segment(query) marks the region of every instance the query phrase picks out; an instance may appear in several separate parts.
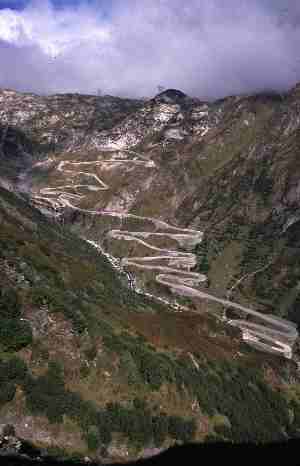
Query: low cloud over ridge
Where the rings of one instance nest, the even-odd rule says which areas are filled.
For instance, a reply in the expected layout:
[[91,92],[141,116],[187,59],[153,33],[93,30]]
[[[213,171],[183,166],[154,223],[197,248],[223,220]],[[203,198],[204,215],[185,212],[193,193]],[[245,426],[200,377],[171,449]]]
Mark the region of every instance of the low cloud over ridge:
[[236,0],[191,0],[187,2],[176,0],[114,0],[107,4],[100,0],[82,2],[74,8],[69,2],[64,8],[54,9],[50,1],[36,0],[28,3],[24,9],[18,11],[7,9],[0,10],[0,53],[1,59],[0,86],[20,90],[41,93],[70,92],[95,93],[99,89],[106,94],[136,97],[151,96],[157,93],[157,86],[178,88],[189,94],[206,99],[213,99],[233,94],[253,92],[266,89],[286,90],[300,80],[300,7],[297,0],[254,0],[250,1]]

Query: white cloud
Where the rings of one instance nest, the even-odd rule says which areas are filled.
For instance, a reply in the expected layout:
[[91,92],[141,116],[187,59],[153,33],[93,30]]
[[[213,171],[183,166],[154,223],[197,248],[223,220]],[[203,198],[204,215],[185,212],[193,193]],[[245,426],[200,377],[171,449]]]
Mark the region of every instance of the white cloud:
[[98,0],[91,4],[54,10],[49,1],[35,0],[23,11],[0,10],[0,56],[2,65],[0,71],[0,86],[39,92],[76,92],[93,93],[100,87],[105,93],[135,96],[154,95],[159,84],[179,88],[188,93],[205,98],[213,98],[235,93],[248,92],[266,88],[286,89],[300,79],[300,68],[298,46],[300,42],[299,11],[298,3],[288,0],[288,8],[280,15],[268,5],[269,0],[248,2],[231,0],[231,5],[220,0],[191,0],[187,3],[177,0],[114,0],[109,18],[103,15],[102,2]]
[[67,52],[72,49],[90,43],[97,42],[98,44],[105,43],[110,37],[109,26],[100,23],[95,15],[93,10],[82,7],[77,9],[65,9],[61,11],[57,11],[52,8],[50,3],[46,1],[31,3],[27,8],[20,12],[8,9],[0,11],[0,38],[16,45],[32,44],[40,47],[45,54],[51,56]]

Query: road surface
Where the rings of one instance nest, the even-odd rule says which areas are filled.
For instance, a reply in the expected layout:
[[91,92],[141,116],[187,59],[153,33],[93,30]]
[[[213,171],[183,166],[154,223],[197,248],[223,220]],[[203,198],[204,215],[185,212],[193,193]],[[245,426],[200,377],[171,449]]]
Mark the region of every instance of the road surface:
[[[94,215],[98,215],[118,217],[122,219],[131,218],[149,222],[153,224],[153,231],[133,231],[112,229],[109,234],[113,238],[120,241],[131,241],[139,244],[151,254],[144,257],[131,257],[123,258],[118,267],[124,270],[128,267],[153,271],[157,282],[167,287],[179,295],[205,300],[217,302],[228,308],[236,309],[244,316],[252,316],[255,322],[244,319],[224,319],[230,325],[237,327],[241,330],[243,340],[256,349],[282,355],[287,358],[292,358],[292,348],[298,336],[296,325],[288,320],[278,318],[274,315],[267,315],[229,300],[223,299],[204,292],[199,289],[199,285],[207,280],[205,275],[191,271],[197,263],[197,257],[192,252],[184,252],[174,249],[160,248],[150,242],[156,239],[168,238],[174,241],[183,249],[190,250],[202,241],[203,232],[192,229],[175,227],[159,219],[139,216],[125,212],[108,210],[94,210],[82,209],[77,205],[85,196],[81,190],[94,191],[104,191],[110,188],[95,174],[88,171],[81,171],[85,168],[89,170],[93,167],[110,166],[117,164],[136,164],[151,168],[157,168],[153,160],[146,160],[141,158],[132,160],[126,159],[125,150],[122,157],[99,161],[77,162],[61,161],[57,166],[57,170],[64,174],[69,183],[61,186],[43,188],[33,196],[38,206],[47,205],[55,211],[55,215],[59,216],[61,211],[66,207]],[[74,184],[74,179],[79,175],[87,179],[87,184]],[[116,259],[106,253],[115,267]],[[179,311],[189,310],[185,307],[177,305]],[[158,298],[162,302],[175,306],[162,298]],[[143,294],[151,296],[148,292]]]

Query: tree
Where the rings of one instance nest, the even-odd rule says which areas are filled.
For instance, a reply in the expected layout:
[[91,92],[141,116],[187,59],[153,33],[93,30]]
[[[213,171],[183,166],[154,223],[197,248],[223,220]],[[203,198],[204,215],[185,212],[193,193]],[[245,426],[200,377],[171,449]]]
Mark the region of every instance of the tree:
[[191,440],[194,436],[196,429],[196,425],[194,420],[185,420],[181,418],[178,416],[170,416],[169,419],[169,425],[168,427],[169,435],[177,440],[181,440],[183,442],[187,442]]
[[163,413],[158,416],[152,418],[153,439],[156,447],[160,447],[166,438],[168,434],[168,429],[169,423],[168,418],[166,414]]
[[86,437],[86,439],[89,450],[94,451],[96,451],[100,444],[99,432],[96,426],[91,426],[88,431]]
[[14,319],[2,319],[1,323],[0,332],[0,340],[3,351],[18,351],[32,342],[32,333],[30,325],[25,321],[21,321]]
[[16,388],[15,384],[11,383],[7,383],[7,384],[1,386],[0,399],[0,406],[8,402],[12,401],[14,397],[16,392]]
[[0,291],[0,314],[1,318],[15,319],[20,317],[21,309],[21,305],[18,296],[16,292],[13,288],[5,288]]

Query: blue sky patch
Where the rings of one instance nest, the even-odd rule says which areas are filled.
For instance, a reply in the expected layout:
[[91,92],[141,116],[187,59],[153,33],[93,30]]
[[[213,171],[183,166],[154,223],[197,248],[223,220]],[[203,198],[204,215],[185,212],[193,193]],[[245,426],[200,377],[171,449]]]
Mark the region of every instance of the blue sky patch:
[[4,9],[7,8],[19,10],[24,8],[28,2],[28,0],[0,0],[0,9]]

